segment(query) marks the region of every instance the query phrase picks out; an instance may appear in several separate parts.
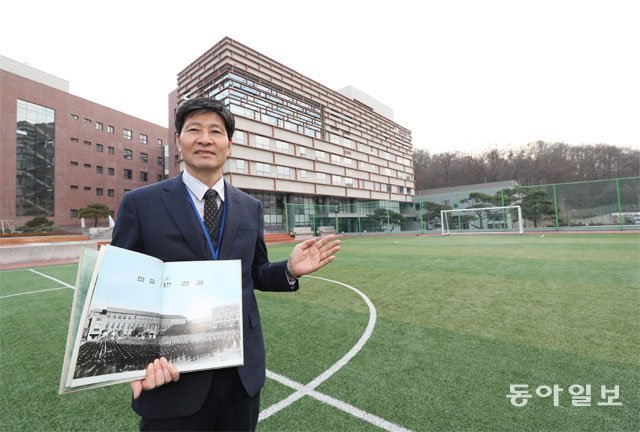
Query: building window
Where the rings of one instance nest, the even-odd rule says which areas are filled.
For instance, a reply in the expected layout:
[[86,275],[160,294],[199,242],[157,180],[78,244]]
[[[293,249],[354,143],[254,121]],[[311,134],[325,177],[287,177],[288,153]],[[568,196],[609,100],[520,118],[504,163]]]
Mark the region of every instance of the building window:
[[124,159],[132,160],[132,150],[128,149],[125,148],[124,151],[123,156],[124,154]]
[[87,186],[86,185],[83,189],[85,190],[83,191],[91,191],[91,187]]
[[99,152],[103,152],[104,146],[101,144],[96,144],[96,151]]
[[347,177],[345,177],[344,180],[345,186],[348,187],[354,187],[354,182],[353,178]]
[[88,118],[84,118],[84,122],[87,123],[91,123],[92,121],[92,120]]
[[74,218],[78,218],[78,210],[76,209],[70,209],[70,217]]
[[277,176],[278,178],[289,179],[290,177],[290,168],[288,167],[278,166],[277,169]]
[[348,158],[345,157],[343,160],[345,166],[350,166],[348,167],[352,166],[352,159]]
[[233,141],[235,143],[242,144],[246,144],[246,136],[245,132],[241,131],[235,131]]
[[339,144],[340,142],[340,138],[339,136],[334,134],[330,134],[330,142],[335,144]]
[[76,138],[72,137],[71,139],[70,137],[70,141],[73,143],[77,143],[79,142],[78,138]]
[[149,162],[148,161],[148,154],[144,153],[140,153],[140,160],[145,163]]
[[108,154],[113,154],[111,155],[115,154],[115,148],[111,146],[108,146]]
[[337,186],[341,186],[343,182],[343,178],[341,176],[337,175],[333,175],[333,184]]
[[283,122],[276,117],[270,115],[264,114],[262,114],[262,121],[265,122],[270,123],[277,126],[279,125],[279,122]]
[[79,188],[78,185],[70,185],[70,189],[75,190],[77,190]]
[[299,155],[302,157],[306,157],[307,153],[307,149],[304,147],[299,147]]
[[300,180],[308,181],[308,172],[305,170],[300,170],[299,172],[300,176]]
[[79,118],[79,116],[75,114],[70,114],[71,118],[74,118],[72,119],[78,120]]
[[127,129],[123,129],[123,138],[127,140],[131,140],[132,138],[132,131]]
[[96,195],[99,196],[103,196],[104,192],[103,193],[103,188],[96,188]]
[[96,129],[97,130],[103,130],[103,124],[101,122],[97,122],[95,123]]
[[76,161],[70,161],[70,164],[73,166],[78,166],[78,162]]
[[91,168],[92,166],[91,164],[85,163],[84,162],[84,167],[87,168]]
[[387,168],[384,168],[384,174],[391,177],[392,173],[391,169]]
[[157,156],[157,165],[159,166],[163,166],[163,157],[159,156],[158,158]]
[[103,166],[96,166],[96,173],[99,174],[103,174]]
[[130,169],[124,169],[124,179],[132,179],[132,170]]
[[84,142],[85,145],[91,146],[91,142],[86,140]]
[[139,139],[142,144],[148,144],[148,136],[145,134],[140,133],[139,138]]
[[271,167],[269,164],[261,163],[257,162],[259,163],[256,163],[256,174],[262,176],[270,176],[271,174]]
[[107,191],[107,195],[110,197],[114,197],[115,196],[115,192],[114,189],[108,189]]
[[246,162],[243,160],[236,160],[236,172],[241,173],[246,173]]
[[149,181],[148,180],[148,173],[143,171],[141,171],[140,174],[140,181],[145,182]]
[[322,184],[327,184],[327,174],[323,173],[317,173],[316,176],[317,183]]
[[256,135],[255,138],[256,147],[269,150],[270,148],[270,139],[262,136]]
[[162,147],[163,146],[163,142],[162,139],[157,139],[157,145],[158,147]]
[[325,152],[316,150],[316,159],[324,161],[326,159],[326,155]]
[[281,141],[277,140],[276,143],[276,147],[277,151],[285,153],[289,153],[289,144],[286,142]]
[[112,135],[115,131],[115,130],[114,126],[110,125],[107,126],[107,131],[108,133],[112,133]]
[[340,164],[340,156],[333,154],[331,154],[331,163],[334,164]]
[[115,174],[115,169],[113,167],[109,167],[108,170],[108,175],[110,176],[114,176]]
[[294,131],[298,131],[299,126],[297,124],[287,121],[285,121],[284,124],[286,129],[292,130]]

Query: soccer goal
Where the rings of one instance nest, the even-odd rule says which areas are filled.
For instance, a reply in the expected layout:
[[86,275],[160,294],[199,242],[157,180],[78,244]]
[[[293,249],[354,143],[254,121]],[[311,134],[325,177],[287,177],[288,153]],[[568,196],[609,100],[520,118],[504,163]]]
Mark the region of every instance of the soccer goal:
[[513,233],[524,234],[521,206],[510,206],[475,208],[441,210],[441,221],[442,235],[469,233]]

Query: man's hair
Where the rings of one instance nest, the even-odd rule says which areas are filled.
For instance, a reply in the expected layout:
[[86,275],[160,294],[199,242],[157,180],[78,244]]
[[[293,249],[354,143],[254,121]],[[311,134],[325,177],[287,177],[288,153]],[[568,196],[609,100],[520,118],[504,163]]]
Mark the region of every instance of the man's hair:
[[222,102],[211,98],[196,98],[185,101],[177,110],[175,117],[175,123],[176,133],[180,135],[186,119],[191,113],[217,112],[223,119],[225,126],[226,133],[228,138],[231,139],[235,130],[235,120],[233,114],[226,108],[224,106]]

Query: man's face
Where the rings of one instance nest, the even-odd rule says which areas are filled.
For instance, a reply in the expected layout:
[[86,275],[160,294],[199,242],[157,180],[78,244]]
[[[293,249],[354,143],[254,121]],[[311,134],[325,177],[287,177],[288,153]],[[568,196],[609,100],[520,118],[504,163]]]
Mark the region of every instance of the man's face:
[[178,148],[181,152],[184,161],[192,174],[202,173],[209,174],[221,171],[226,160],[230,154],[232,142],[227,136],[223,118],[217,112],[195,112],[187,116],[182,129],[179,133],[177,141]]

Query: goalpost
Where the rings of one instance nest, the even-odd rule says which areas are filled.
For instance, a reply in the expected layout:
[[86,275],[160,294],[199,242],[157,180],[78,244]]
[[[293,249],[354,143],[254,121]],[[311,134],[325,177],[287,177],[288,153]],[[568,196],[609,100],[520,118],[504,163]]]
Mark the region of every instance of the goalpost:
[[513,233],[524,234],[522,212],[520,205],[509,206],[459,209],[441,210],[441,223],[442,235],[458,234],[463,233]]

